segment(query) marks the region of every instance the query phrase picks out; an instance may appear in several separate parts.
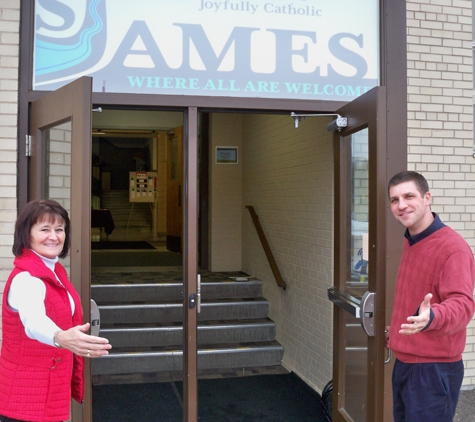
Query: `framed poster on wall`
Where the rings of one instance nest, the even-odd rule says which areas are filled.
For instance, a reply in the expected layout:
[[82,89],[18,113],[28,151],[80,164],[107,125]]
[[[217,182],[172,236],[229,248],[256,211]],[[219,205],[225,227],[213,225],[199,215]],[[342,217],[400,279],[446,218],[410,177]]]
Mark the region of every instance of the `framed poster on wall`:
[[155,199],[157,188],[156,184],[157,182],[156,172],[148,172],[141,171],[137,172],[129,172],[129,202],[155,202]]
[[216,164],[238,164],[238,147],[218,147],[220,146],[216,147]]

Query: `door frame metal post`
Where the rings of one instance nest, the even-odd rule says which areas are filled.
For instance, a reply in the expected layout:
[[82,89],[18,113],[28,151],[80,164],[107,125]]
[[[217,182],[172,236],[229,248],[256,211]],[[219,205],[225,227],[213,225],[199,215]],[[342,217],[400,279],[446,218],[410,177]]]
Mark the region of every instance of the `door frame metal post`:
[[183,307],[184,311],[183,336],[183,422],[198,422],[197,376],[198,359],[197,354],[197,306],[190,308],[189,303],[189,296],[197,293],[197,249],[198,245],[197,238],[198,206],[198,112],[196,107],[189,107],[186,111],[184,145],[184,203],[184,262],[183,266],[184,288],[184,298]]

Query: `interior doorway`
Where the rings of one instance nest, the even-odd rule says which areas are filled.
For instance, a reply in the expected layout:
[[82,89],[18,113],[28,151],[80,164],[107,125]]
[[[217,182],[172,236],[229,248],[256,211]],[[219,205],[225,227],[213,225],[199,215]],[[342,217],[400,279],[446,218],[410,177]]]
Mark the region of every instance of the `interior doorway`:
[[[228,302],[242,313],[251,304],[261,308],[253,317],[242,317],[239,324],[228,322],[230,316],[211,316],[220,323],[216,324],[201,316],[198,326],[198,358],[206,368],[198,371],[198,391],[206,391],[211,378],[230,379],[229,389],[253,376],[267,375],[266,391],[270,393],[280,380],[295,378],[295,387],[319,397],[304,381],[282,365],[285,349],[277,340],[279,304],[281,291],[256,276],[253,258],[261,259],[262,247],[259,243],[248,249],[245,245],[258,238],[245,205],[255,205],[264,225],[269,224],[268,213],[280,201],[297,187],[310,195],[315,194],[314,179],[329,171],[321,164],[331,162],[331,133],[322,132],[330,118],[322,117],[319,122],[304,121],[300,131],[295,131],[290,114],[215,113],[199,113],[199,206],[198,243],[203,244],[203,233],[209,234],[207,249],[200,247],[200,253],[209,257],[197,266],[202,279],[203,312]],[[147,265],[127,262],[128,257],[136,254],[147,255],[147,250],[126,250],[118,253],[121,266],[111,272],[105,266],[112,264],[108,258],[99,269],[93,262],[105,252],[92,249],[92,296],[103,310],[103,335],[110,338],[115,350],[124,356],[128,353],[138,355],[143,352],[131,346],[144,340],[148,352],[167,354],[159,343],[165,341],[165,349],[171,352],[162,367],[154,360],[154,370],[144,368],[138,363],[124,363],[129,369],[112,374],[110,369],[93,368],[93,412],[101,410],[101,400],[107,387],[132,392],[142,390],[146,384],[161,397],[168,397],[168,402],[180,405],[182,387],[178,361],[181,338],[181,323],[159,315],[156,305],[167,295],[175,302],[180,301],[181,283],[172,283]],[[120,131],[101,122],[99,127],[94,120],[106,114],[93,113],[93,150],[100,158],[99,163],[104,169],[106,183],[115,178],[107,150],[120,146],[128,151],[125,155],[127,160],[142,149],[153,150],[154,136],[153,127],[136,129],[124,128]],[[129,305],[112,304],[120,294],[106,293],[110,278],[122,285],[149,284],[147,293],[137,293],[120,286],[115,290],[127,291],[123,295],[160,320],[159,327],[147,320],[139,329],[138,322],[126,323],[138,331],[128,333],[142,340],[119,333],[122,313],[130,311]],[[157,239],[149,238],[150,229],[122,230],[106,234],[102,227],[101,243],[114,242],[145,241],[171,254],[167,240],[168,231],[157,230]],[[160,157],[166,157],[163,167],[177,171],[170,163],[177,156],[184,161],[172,139],[180,126],[174,124],[157,131],[159,140],[161,132],[168,141],[162,156],[158,142],[158,167],[153,167],[152,157],[140,171],[160,173]],[[308,160],[310,155],[320,164],[320,173],[297,176],[303,180],[289,182],[300,170],[282,172],[296,156],[281,154],[287,143],[293,144],[293,153]],[[331,223],[331,213],[323,210],[328,207],[322,195],[316,208],[321,210],[319,218]],[[180,277],[182,268],[162,266],[159,271]],[[173,284],[174,292],[162,293],[156,284]],[[224,348],[224,343],[235,344],[236,357],[229,357],[233,352]],[[184,189],[177,184],[172,188],[183,201]],[[204,411],[210,407],[202,396],[197,406]],[[282,179],[270,192],[269,183],[273,185],[271,174]],[[158,328],[166,328],[170,337],[164,341]],[[272,230],[266,232],[274,242],[280,232]],[[212,290],[218,285],[228,290],[225,294]],[[142,111],[134,109],[131,114],[136,121]],[[267,201],[262,202],[261,190],[267,190]],[[124,401],[125,407],[133,406],[133,398]],[[319,133],[318,147],[310,152],[315,146],[315,133]],[[302,205],[309,200],[303,196],[296,201]],[[263,288],[270,289],[271,295],[265,299]],[[298,142],[290,140],[303,134],[304,139]],[[203,209],[209,209],[209,216],[202,217]],[[253,388],[247,386],[247,401]],[[293,404],[298,407],[304,404],[295,399]],[[219,405],[219,398],[213,396],[214,404]],[[241,297],[238,289],[248,289]],[[177,407],[167,410],[176,415]],[[93,236],[98,234],[99,228],[93,228]],[[95,146],[100,142],[108,142],[105,146]],[[153,385],[160,384],[160,394]],[[206,337],[206,330],[215,338]],[[170,310],[174,303],[168,302],[167,306]],[[128,118],[122,114],[121,123]],[[319,411],[324,418],[324,411],[320,407]],[[119,171],[126,166],[120,163]],[[150,132],[139,134],[138,130]],[[275,310],[269,315],[271,306]],[[128,213],[131,205],[125,207]]]
[[[183,210],[170,208],[171,204],[177,206],[182,197],[178,193],[183,184],[182,149],[178,150],[178,145],[182,145],[184,118],[182,112],[139,110],[122,110],[106,109],[92,115],[92,167],[91,202],[93,211],[91,240],[108,246],[106,242],[127,242],[122,244],[131,248],[146,245],[133,242],[152,242],[153,246],[162,246],[166,249],[176,252],[182,252],[179,240],[182,236],[182,218],[177,219]],[[178,247],[174,248],[167,240],[171,234],[170,227],[174,230],[172,239],[178,239]],[[170,188],[170,176],[177,185],[175,190]],[[109,243],[109,247],[115,246]]]

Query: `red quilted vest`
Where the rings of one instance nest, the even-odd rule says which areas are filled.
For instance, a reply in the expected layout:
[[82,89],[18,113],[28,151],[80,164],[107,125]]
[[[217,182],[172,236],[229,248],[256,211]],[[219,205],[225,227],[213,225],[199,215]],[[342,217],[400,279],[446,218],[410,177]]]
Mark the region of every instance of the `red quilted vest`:
[[[52,347],[31,339],[27,336],[18,314],[10,309],[7,303],[8,293],[13,277],[21,272],[27,271],[33,276],[39,278],[45,283],[46,289],[45,303],[46,313],[61,329],[66,330],[74,326],[83,324],[81,303],[79,296],[70,282],[63,266],[57,263],[54,270],[61,281],[60,284],[54,274],[34,252],[25,249],[22,255],[14,260],[14,268],[8,279],[4,290],[2,310],[2,327],[3,339],[0,360],[0,414],[15,419],[44,422],[64,421],[70,419],[70,402],[72,397],[81,403],[83,399],[84,386],[83,373],[84,363],[83,358],[75,355],[69,350]],[[71,316],[71,308],[67,292],[73,297],[75,304],[75,313]]]

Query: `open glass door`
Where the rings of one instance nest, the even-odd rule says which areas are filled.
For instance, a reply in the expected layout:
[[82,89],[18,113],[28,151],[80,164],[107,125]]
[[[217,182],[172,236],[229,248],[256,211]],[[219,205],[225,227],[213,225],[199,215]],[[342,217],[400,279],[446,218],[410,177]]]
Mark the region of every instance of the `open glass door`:
[[[69,262],[63,262],[69,273],[70,279],[81,297],[84,315],[87,320],[90,313],[90,197],[91,175],[91,113],[92,77],[83,77],[31,103],[30,119],[31,151],[29,166],[29,200],[47,198],[56,200],[69,212],[71,223],[71,243]],[[72,421],[92,421],[90,360],[85,359],[85,399],[83,407],[73,401],[72,414]]]
[[[70,214],[72,235],[69,261],[63,263],[68,271],[71,281],[81,296],[85,321],[91,313],[91,228],[92,130],[92,78],[83,77],[53,92],[47,94],[31,104],[30,121],[31,143],[29,165],[29,199],[50,198],[56,200],[64,206]],[[188,108],[183,144],[183,187],[180,191],[180,200],[184,207],[178,212],[183,213],[184,292],[183,297],[183,393],[182,404],[184,421],[197,422],[197,314],[199,310],[199,286],[197,276],[197,211],[198,125],[196,108]],[[91,360],[85,359],[85,398],[83,406],[72,401],[72,422],[93,421],[92,402],[92,381]],[[157,396],[157,402],[164,399]]]
[[334,331],[333,390],[333,421],[383,422],[384,382],[385,266],[385,226],[387,194],[386,187],[385,93],[384,88],[378,87],[361,96],[336,112],[347,119],[347,126],[338,128],[335,135],[335,263],[334,286],[328,290],[329,299],[334,303]]

